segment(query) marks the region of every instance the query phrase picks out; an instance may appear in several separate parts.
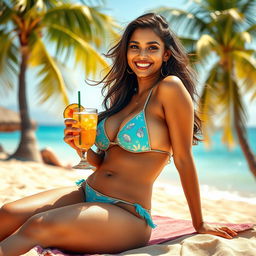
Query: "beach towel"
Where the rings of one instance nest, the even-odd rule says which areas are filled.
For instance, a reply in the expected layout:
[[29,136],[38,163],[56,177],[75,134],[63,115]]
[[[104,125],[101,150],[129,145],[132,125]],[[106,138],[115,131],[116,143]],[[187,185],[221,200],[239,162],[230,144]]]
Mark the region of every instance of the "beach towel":
[[[159,216],[155,215],[157,216],[152,216],[153,222],[157,224],[157,227],[154,229],[152,231],[151,237],[148,243],[148,246],[152,245],[159,244],[173,240],[178,238],[182,236],[195,234],[197,233],[193,227],[191,220],[174,219],[174,218],[163,216]],[[49,248],[44,249],[38,245],[35,249],[40,256],[79,256],[89,256],[89,254],[68,254],[57,249],[53,248],[49,249]],[[224,225],[234,229],[238,232],[247,230],[252,229],[254,225],[253,223],[249,223],[237,224],[228,223],[206,222],[210,224]],[[95,256],[101,254],[92,254]]]

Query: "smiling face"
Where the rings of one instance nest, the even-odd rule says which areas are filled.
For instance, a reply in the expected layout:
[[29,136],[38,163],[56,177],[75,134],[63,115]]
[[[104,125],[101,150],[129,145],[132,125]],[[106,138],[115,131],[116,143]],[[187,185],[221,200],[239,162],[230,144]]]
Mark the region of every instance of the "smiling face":
[[136,29],[133,33],[128,43],[127,56],[128,65],[133,71],[137,76],[139,78],[149,77],[154,76],[159,76],[162,64],[164,62],[168,60],[170,56],[170,50],[165,49],[164,43],[161,39],[153,30],[149,28],[143,29]]

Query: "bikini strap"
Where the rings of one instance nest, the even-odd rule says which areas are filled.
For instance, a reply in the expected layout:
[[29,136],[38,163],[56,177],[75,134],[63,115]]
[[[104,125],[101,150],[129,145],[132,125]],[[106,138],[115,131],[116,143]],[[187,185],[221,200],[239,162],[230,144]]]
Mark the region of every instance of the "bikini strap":
[[155,86],[153,87],[152,87],[149,93],[143,108],[144,111],[146,107],[151,95],[153,90]]

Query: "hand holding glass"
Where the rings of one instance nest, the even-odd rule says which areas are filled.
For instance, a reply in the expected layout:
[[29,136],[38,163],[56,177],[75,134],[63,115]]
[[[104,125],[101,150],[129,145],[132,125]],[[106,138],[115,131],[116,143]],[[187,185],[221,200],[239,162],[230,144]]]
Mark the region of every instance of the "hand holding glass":
[[86,108],[81,111],[75,111],[73,114],[73,119],[77,121],[78,122],[72,126],[74,127],[82,129],[81,130],[74,140],[74,144],[80,149],[82,153],[81,160],[79,164],[73,167],[73,168],[78,169],[91,169],[96,167],[90,165],[87,160],[87,152],[93,145],[95,141],[96,135],[97,124],[98,118],[97,109],[93,108]]

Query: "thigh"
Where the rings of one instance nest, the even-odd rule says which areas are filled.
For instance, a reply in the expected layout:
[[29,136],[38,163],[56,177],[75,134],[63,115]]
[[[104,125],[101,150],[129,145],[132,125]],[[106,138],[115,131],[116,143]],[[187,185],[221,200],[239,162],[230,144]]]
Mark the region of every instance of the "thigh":
[[[36,224],[31,226],[32,233],[40,234],[44,234],[46,241],[43,242],[43,245],[49,247],[56,247],[74,252],[93,253],[115,253],[126,250],[139,247],[146,245],[150,237],[151,229],[144,220],[135,216],[122,208],[112,204],[93,202],[88,203],[84,202],[79,204],[63,207],[38,214],[31,219]],[[43,229],[48,229],[48,232],[43,231]],[[30,221],[27,221],[28,226]],[[37,227],[40,230],[36,231]]]
[[42,192],[29,196],[23,198],[6,204],[2,207],[4,211],[8,212],[12,214],[19,215],[22,217],[29,217],[37,213],[64,206],[72,204],[76,204],[84,201],[84,195],[83,191],[81,187],[73,186],[65,187],[54,189],[49,190]]

